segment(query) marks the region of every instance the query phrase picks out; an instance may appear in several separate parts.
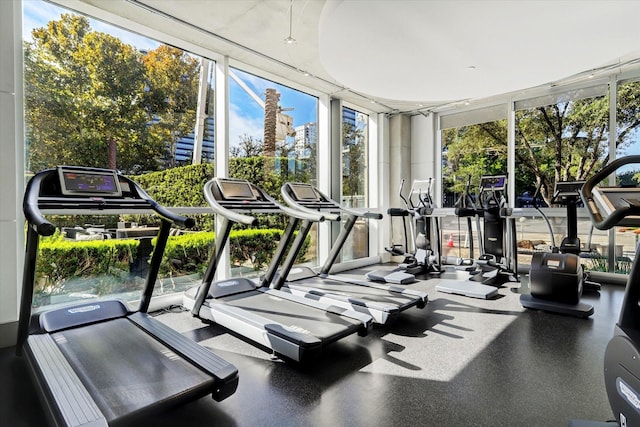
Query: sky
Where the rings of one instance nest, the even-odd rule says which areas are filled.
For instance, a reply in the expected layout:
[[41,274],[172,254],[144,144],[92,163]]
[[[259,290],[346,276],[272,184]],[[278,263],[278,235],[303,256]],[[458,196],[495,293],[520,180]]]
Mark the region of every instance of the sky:
[[[236,82],[230,79],[229,140],[231,146],[237,145],[243,135],[251,136],[255,140],[262,140],[264,135],[263,127],[264,111]],[[234,72],[249,86],[256,95],[264,100],[265,90],[269,87],[274,87],[281,94],[280,101],[281,108],[293,108],[295,109],[284,113],[292,116],[294,120],[294,127],[310,122],[317,122],[317,98],[312,96],[238,70]],[[23,0],[23,39],[27,41],[31,40],[31,33],[33,29],[47,26],[48,21],[60,19],[60,14],[73,12],[40,0]],[[108,33],[119,38],[122,42],[134,46],[139,50],[151,50],[156,48],[161,44],[156,41],[102,22],[98,20],[89,18],[92,30]]]

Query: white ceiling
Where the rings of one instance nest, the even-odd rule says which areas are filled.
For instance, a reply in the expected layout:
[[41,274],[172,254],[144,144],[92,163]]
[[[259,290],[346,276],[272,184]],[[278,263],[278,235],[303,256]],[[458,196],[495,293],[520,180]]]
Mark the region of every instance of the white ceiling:
[[[189,0],[55,0],[61,4],[95,15],[97,11],[114,22],[129,26],[133,21],[141,32],[151,35],[156,31],[190,43],[196,50],[211,51],[230,56],[232,63],[238,61],[298,83],[381,112],[410,111],[460,100],[488,97],[559,81],[581,74],[587,74],[640,57],[640,1],[592,0],[505,0],[499,1],[469,0]],[[290,34],[297,41],[293,44],[285,44],[284,39]]]

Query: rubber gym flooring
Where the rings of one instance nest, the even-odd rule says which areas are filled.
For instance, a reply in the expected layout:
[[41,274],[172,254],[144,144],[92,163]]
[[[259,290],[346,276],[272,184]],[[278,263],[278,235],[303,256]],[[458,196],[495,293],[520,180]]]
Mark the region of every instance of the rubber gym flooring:
[[[136,426],[377,426],[566,426],[570,419],[612,420],[603,380],[603,356],[621,306],[624,288],[606,284],[599,295],[585,295],[582,300],[595,306],[595,314],[587,320],[522,309],[519,303],[519,292],[528,292],[525,278],[522,285],[512,284],[501,288],[498,297],[492,300],[480,300],[436,292],[437,278],[407,286],[428,292],[431,301],[424,310],[413,308],[401,314],[391,325],[376,325],[367,337],[351,336],[327,347],[319,362],[307,368],[283,362],[216,325],[206,325],[178,307],[157,313],[157,318],[235,364],[239,368],[240,380],[237,392],[221,403],[205,398],[159,415]],[[15,348],[0,349],[0,426],[45,426],[45,418],[23,362],[14,355]],[[360,277],[367,269],[345,273]]]

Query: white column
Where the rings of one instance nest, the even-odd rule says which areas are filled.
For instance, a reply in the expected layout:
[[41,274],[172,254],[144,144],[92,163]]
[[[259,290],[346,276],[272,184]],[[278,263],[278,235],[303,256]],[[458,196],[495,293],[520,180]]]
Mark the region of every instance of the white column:
[[192,158],[192,164],[200,164],[202,159],[202,151],[204,136],[205,121],[207,116],[206,113],[206,108],[208,89],[208,80],[211,60],[202,57],[201,61],[201,65],[199,83],[198,99],[196,115],[196,122],[194,132],[194,144]]
[[[214,142],[215,158],[215,174],[219,177],[227,177],[229,173],[229,136],[228,132],[229,126],[229,79],[228,75],[229,67],[229,58],[225,57],[215,62],[215,134]],[[216,275],[216,280],[230,277],[230,258],[228,245],[221,255],[220,262]],[[216,217],[216,228],[220,227],[221,220]]]
[[21,272],[24,254],[23,219],[21,208],[22,195],[24,190],[23,95],[21,16],[22,10],[20,1],[0,1],[0,201],[0,260],[0,270],[2,274],[0,278],[0,348],[15,344],[20,293],[22,276]]
[[[334,118],[331,112],[331,102],[328,95],[323,95],[319,97],[318,110],[318,121],[317,130],[318,136],[317,145],[317,187],[327,195],[331,195],[332,191],[331,161],[332,145],[332,141],[331,122]],[[330,228],[330,224],[326,223],[321,223],[318,229],[318,262],[323,262],[328,256],[331,243]]]
[[389,206],[390,185],[389,128],[389,119],[384,113],[378,113],[376,123],[376,150],[371,150],[373,154],[371,161],[372,166],[370,176],[370,181],[375,187],[371,192],[375,199],[370,200],[370,206],[375,210],[383,214],[383,219],[379,221],[370,221],[370,254],[373,256],[379,256],[382,262],[389,262],[389,254],[383,249],[389,244],[390,238],[390,225],[387,213]]

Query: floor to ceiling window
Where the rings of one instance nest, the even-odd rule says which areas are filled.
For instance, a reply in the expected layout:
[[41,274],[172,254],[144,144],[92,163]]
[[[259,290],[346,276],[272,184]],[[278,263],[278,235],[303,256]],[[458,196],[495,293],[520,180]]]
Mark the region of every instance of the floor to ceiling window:
[[[609,106],[606,84],[553,95],[516,102],[515,125],[515,147],[516,195],[523,205],[532,205],[532,196],[539,186],[537,202],[551,218],[552,231],[541,216],[523,217],[519,224],[521,230],[528,230],[519,234],[521,255],[537,250],[550,250],[552,246],[560,246],[568,231],[566,206],[560,204],[553,196],[556,182],[584,181],[598,171],[609,156]],[[606,264],[606,253],[608,245],[607,233],[594,230],[588,217],[580,214],[576,228],[587,268],[600,269]]]
[[[318,99],[313,96],[233,67],[230,72],[230,100],[229,137],[230,143],[229,176],[246,179],[257,185],[275,199],[280,199],[280,188],[287,182],[302,182],[317,185]],[[240,241],[230,240],[233,274],[254,274],[264,269],[268,263],[288,219],[282,214],[262,215],[260,229],[256,231],[253,250],[247,252],[247,246]],[[313,226],[303,253],[298,257],[299,262],[313,265],[317,264],[317,227]]]
[[[58,165],[76,165],[115,169],[132,177],[157,201],[167,206],[203,206],[202,186],[208,177],[213,176],[213,148],[213,109],[209,108],[214,86],[209,60],[47,3],[33,1],[23,3],[24,40],[25,152],[27,179],[34,173]],[[156,220],[147,216],[120,215],[94,216],[57,216],[53,222],[61,227],[58,234],[41,244],[35,305],[62,302],[72,299],[117,294],[126,299],[136,299],[146,273],[147,264],[158,224]],[[194,249],[183,241],[168,244],[157,293],[180,291],[196,281],[207,257],[208,243]],[[195,231],[206,231],[211,221],[205,214],[199,218]],[[111,263],[94,258],[113,254]]]
[[[616,101],[616,122],[617,120],[615,147],[616,158],[631,155],[640,155],[640,135],[638,128],[640,120],[640,81],[636,79],[617,83]],[[631,260],[635,257],[639,241],[640,229],[633,227],[615,227],[614,240],[614,260],[613,267],[615,271],[628,273],[630,268]],[[616,185],[638,186],[640,182],[640,164],[630,164],[616,171]]]
[[[507,174],[507,127],[506,110],[503,106],[488,109],[454,114],[441,118],[442,163],[442,207],[452,207],[459,206],[466,201],[469,207],[475,206],[482,176],[488,175]],[[442,219],[441,230],[441,237],[447,244],[443,245],[443,255],[459,258],[477,257],[479,246],[477,242],[479,222],[451,216]],[[471,197],[464,197],[467,193]]]
[[[368,198],[369,186],[368,177],[369,123],[369,116],[352,108],[342,107],[341,152],[341,202],[345,207],[360,208],[365,208],[369,206]],[[343,246],[341,260],[346,261],[369,256],[369,233],[368,220],[362,219],[357,221],[349,237]]]

